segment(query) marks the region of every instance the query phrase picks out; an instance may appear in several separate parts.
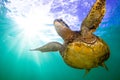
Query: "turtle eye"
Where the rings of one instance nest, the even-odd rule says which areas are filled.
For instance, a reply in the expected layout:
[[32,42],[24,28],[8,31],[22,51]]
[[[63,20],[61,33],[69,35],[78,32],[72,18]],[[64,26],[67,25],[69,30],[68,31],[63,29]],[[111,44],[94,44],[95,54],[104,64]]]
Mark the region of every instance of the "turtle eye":
[[57,19],[60,21],[58,22],[63,22],[63,20],[61,19]]

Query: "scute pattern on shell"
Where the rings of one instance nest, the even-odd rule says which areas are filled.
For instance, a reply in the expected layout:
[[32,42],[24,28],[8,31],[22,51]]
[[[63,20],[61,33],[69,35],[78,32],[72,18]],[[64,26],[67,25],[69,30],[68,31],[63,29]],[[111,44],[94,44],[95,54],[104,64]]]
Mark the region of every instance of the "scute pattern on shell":
[[87,44],[83,42],[75,42],[77,41],[68,44],[66,50],[64,52],[63,58],[66,63],[71,66],[76,68],[85,69],[89,69],[99,66],[103,63],[105,63],[103,62],[109,58],[109,51],[108,47],[104,41],[99,38],[98,38],[96,42],[93,44]]

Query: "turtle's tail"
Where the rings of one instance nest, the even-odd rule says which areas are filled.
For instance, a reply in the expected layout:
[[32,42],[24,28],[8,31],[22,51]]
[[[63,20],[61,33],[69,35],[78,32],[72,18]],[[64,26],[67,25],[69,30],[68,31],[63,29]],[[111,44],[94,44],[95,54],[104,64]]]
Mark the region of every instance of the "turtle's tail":
[[85,78],[90,71],[92,69],[86,69],[85,74],[84,73],[83,78]]
[[52,42],[48,43],[45,45],[44,46],[33,49],[30,49],[30,51],[37,51],[46,52],[55,51],[59,51],[63,46],[63,45],[57,42]]

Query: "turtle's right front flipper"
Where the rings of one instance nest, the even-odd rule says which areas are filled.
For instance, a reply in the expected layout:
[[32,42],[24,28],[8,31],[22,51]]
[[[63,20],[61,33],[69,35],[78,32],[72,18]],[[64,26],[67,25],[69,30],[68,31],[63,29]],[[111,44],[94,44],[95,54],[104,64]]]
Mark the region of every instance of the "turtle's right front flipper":
[[35,49],[31,49],[30,51],[37,51],[46,52],[55,51],[59,51],[63,46],[63,45],[57,42],[51,42],[41,47],[39,47]]
[[[96,0],[96,1],[91,9],[89,13],[82,23],[81,28],[82,32],[85,32],[86,35],[85,29],[86,30],[87,29],[91,31],[92,32],[94,32],[101,22],[105,14],[106,10],[105,6],[106,4],[105,5],[106,1],[107,0]],[[83,34],[84,34],[85,33],[83,33]]]

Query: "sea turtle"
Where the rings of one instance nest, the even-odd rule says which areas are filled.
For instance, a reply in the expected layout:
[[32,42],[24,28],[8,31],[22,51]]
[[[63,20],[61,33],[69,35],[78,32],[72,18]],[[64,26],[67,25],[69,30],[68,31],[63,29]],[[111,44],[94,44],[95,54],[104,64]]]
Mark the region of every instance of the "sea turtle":
[[64,41],[64,43],[63,44],[56,42],[51,42],[41,47],[35,48],[37,49],[32,49],[32,51],[51,52],[49,51],[59,51],[62,57],[65,62],[65,63],[74,68],[85,69],[86,71],[86,75],[90,70],[92,68],[96,68],[94,67],[102,66],[106,69],[108,70],[108,69],[104,62],[109,58],[110,51],[107,45],[102,39],[95,35],[93,33],[99,25],[100,24],[102,19],[104,15],[106,10],[105,7],[105,0],[96,0],[96,1],[93,6],[89,13],[82,23],[81,26],[81,30],[79,31],[72,31],[66,23],[61,19],[57,19],[54,21],[54,25],[56,30],[59,35],[60,36],[61,36]]

